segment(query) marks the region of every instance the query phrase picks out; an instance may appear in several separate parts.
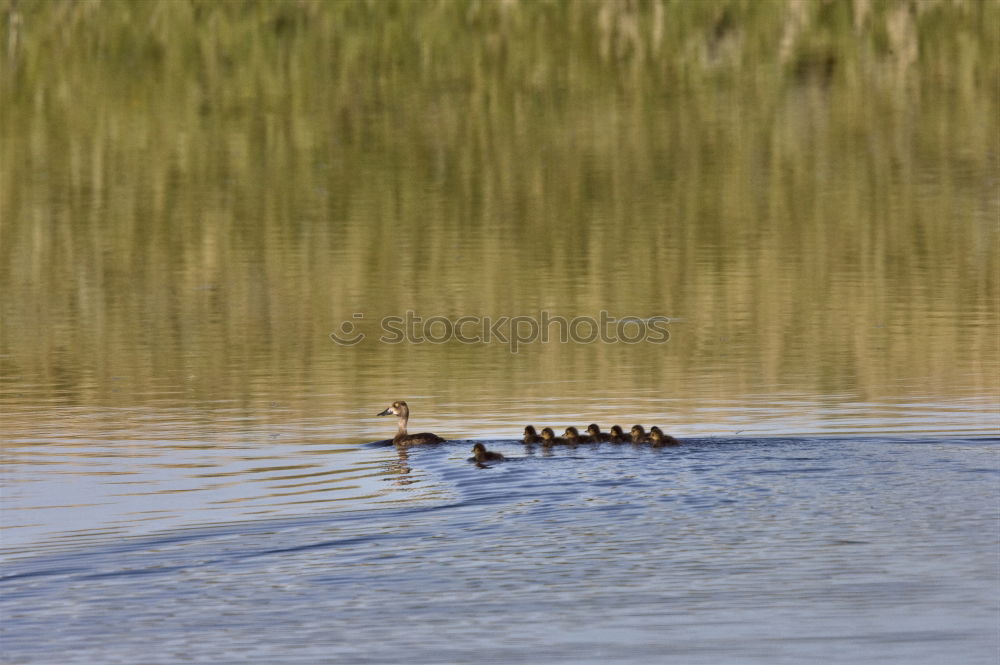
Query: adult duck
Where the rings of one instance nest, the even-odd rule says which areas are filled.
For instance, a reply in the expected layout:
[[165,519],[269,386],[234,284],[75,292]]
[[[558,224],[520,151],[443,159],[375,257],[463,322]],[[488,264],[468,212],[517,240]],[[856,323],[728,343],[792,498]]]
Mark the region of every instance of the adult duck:
[[434,433],[429,433],[407,434],[407,424],[410,412],[406,401],[396,401],[377,416],[396,415],[398,418],[398,429],[397,433],[393,438],[393,443],[406,445],[436,443],[440,443],[445,440]]

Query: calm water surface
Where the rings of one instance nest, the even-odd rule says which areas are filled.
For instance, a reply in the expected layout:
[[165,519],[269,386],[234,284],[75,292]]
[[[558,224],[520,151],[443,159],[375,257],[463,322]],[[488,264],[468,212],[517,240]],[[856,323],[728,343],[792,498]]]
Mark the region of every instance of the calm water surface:
[[[0,359],[0,660],[11,663],[337,662],[794,663],[996,663],[1000,653],[1000,335],[999,4],[994,2],[694,3],[0,3]],[[659,342],[589,339],[510,340],[382,342],[385,316],[438,320],[417,334],[439,336],[462,317],[669,317],[669,338]],[[673,450],[607,445],[530,451],[516,441],[527,422],[538,426],[659,424],[686,444]],[[406,450],[377,445],[396,425],[376,414],[397,398],[411,403],[411,429],[446,436],[447,444]],[[512,458],[486,469],[467,463],[473,439]],[[366,335],[354,346],[335,344],[330,333]]]

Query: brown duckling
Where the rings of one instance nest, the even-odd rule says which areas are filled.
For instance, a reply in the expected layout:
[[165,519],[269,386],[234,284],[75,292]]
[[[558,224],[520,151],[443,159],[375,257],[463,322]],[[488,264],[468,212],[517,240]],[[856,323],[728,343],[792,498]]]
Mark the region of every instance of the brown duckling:
[[527,425],[524,429],[523,443],[528,444],[539,443],[543,442],[543,438],[537,433],[535,429],[532,425]]
[[556,437],[551,427],[544,427],[541,432],[541,436],[543,440],[543,444],[547,446],[564,444],[568,443],[566,439],[562,437]]
[[428,433],[408,434],[406,428],[409,416],[409,410],[406,401],[394,401],[392,405],[377,415],[379,416],[394,415],[398,416],[398,429],[397,433],[393,438],[393,443],[409,445],[414,444],[437,443],[443,442],[444,439],[432,433]]
[[621,427],[617,425],[613,425],[610,429],[610,440],[614,443],[626,443],[631,442],[631,438],[629,435],[625,435]]
[[632,443],[646,443],[650,441],[649,436],[641,425],[635,425],[630,429]]
[[591,437],[585,435],[581,435],[576,427],[571,426],[566,429],[563,435],[569,444],[574,445],[584,443],[588,443],[592,441]]
[[663,433],[657,425],[650,428],[649,436],[651,446],[655,448],[680,445],[680,442],[672,436]]
[[472,449],[474,456],[468,460],[481,464],[488,461],[505,461],[506,459],[502,454],[492,451],[487,450],[483,443],[475,443]]
[[611,441],[612,439],[611,435],[607,433],[601,432],[600,427],[595,423],[591,423],[586,430],[592,441],[599,442],[604,442]]

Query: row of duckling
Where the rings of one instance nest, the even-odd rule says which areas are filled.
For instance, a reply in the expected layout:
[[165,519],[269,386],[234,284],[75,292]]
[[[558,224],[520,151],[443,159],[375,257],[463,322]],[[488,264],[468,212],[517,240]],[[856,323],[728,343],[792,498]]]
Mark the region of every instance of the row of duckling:
[[[641,425],[634,425],[630,431],[630,435],[625,435],[621,427],[617,425],[612,426],[609,433],[602,432],[597,424],[591,424],[586,429],[587,434],[581,435],[576,427],[567,427],[562,437],[555,436],[554,430],[549,427],[542,428],[540,435],[531,424],[525,427],[523,440],[525,444],[541,444],[545,446],[560,445],[574,445],[600,442],[641,444],[646,443],[655,448],[680,445],[679,441],[670,435],[666,435],[656,426],[651,427],[648,434]],[[485,462],[496,461],[503,461],[507,459],[500,453],[487,450],[483,443],[478,442],[472,447],[473,457],[468,459],[482,466]]]
[[573,445],[599,442],[649,444],[653,447],[679,446],[679,441],[673,437],[665,434],[656,426],[652,426],[647,434],[642,425],[635,425],[631,428],[629,436],[625,434],[620,426],[616,425],[611,426],[609,433],[602,432],[598,424],[592,423],[586,429],[586,434],[580,434],[576,427],[567,427],[561,438],[556,436],[554,430],[550,427],[542,428],[540,435],[532,425],[527,425],[524,430],[523,443],[528,444],[538,443],[544,445]]

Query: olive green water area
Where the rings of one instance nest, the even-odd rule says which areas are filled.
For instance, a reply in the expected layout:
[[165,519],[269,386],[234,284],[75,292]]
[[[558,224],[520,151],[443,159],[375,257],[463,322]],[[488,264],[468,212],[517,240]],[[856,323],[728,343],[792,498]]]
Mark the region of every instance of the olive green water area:
[[[1,2],[0,93],[0,362],[8,458],[49,434],[65,445],[131,435],[169,410],[180,423],[213,423],[223,408],[270,432],[348,443],[388,436],[394,424],[368,418],[398,398],[410,399],[415,421],[458,435],[511,431],[541,417],[621,420],[657,416],[681,433],[776,419],[784,432],[825,431],[815,412],[833,408],[854,432],[886,428],[989,433],[998,391],[997,298],[1000,4],[993,2],[773,2]],[[671,317],[667,343],[525,342],[515,354],[502,339],[390,344],[379,341],[384,316],[503,317]],[[330,340],[346,321],[368,337],[352,347]],[[440,319],[427,332],[441,337],[449,325]]]

